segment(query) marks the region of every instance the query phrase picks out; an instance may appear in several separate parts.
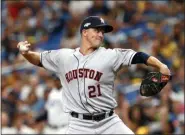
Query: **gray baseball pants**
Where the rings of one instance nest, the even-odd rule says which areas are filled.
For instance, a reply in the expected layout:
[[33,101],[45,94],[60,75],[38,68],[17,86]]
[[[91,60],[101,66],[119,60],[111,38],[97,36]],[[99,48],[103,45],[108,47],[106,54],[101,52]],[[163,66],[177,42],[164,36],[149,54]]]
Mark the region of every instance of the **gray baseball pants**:
[[70,116],[70,119],[68,128],[66,132],[66,134],[134,134],[122,121],[118,116],[118,115],[114,113],[113,115],[109,117],[97,122],[98,121],[90,120],[86,120],[78,118],[73,118],[75,117]]

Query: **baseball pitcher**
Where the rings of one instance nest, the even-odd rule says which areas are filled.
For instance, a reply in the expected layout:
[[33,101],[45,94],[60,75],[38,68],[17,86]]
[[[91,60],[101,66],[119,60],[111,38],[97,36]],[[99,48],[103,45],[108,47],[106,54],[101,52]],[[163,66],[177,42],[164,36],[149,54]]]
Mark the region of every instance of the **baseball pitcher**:
[[68,134],[134,134],[114,112],[114,109],[117,105],[116,101],[113,96],[114,81],[116,74],[122,66],[128,66],[132,64],[145,64],[157,68],[161,74],[170,75],[170,71],[167,66],[154,57],[150,56],[143,52],[136,52],[131,49],[122,49],[118,48],[112,49],[107,49],[100,47],[102,43],[104,38],[104,34],[112,31],[113,27],[105,22],[101,17],[97,16],[89,16],[82,21],[80,29],[81,37],[81,47],[74,49],[64,49],[45,51],[41,53],[30,51],[30,43],[26,41],[19,42],[17,46],[22,54],[29,62],[33,64],[44,68],[49,71],[53,72],[58,75],[62,84],[63,88],[63,97],[64,110],[70,114],[69,126],[66,132]]

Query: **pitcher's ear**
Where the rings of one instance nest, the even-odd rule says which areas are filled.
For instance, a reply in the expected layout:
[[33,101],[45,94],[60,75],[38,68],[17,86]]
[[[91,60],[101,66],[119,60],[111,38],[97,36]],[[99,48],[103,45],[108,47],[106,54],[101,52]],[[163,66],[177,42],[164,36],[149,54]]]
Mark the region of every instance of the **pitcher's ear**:
[[85,29],[82,30],[82,35],[85,36],[87,35],[87,30]]

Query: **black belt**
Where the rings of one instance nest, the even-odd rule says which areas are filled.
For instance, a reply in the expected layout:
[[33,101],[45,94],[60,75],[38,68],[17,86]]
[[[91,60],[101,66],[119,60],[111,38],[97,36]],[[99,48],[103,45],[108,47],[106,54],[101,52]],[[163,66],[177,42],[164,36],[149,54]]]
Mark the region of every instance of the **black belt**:
[[92,115],[90,114],[80,114],[75,112],[71,112],[71,116],[77,118],[81,118],[87,120],[91,120],[100,121],[104,119],[113,115],[114,111],[112,110],[109,112],[105,112]]

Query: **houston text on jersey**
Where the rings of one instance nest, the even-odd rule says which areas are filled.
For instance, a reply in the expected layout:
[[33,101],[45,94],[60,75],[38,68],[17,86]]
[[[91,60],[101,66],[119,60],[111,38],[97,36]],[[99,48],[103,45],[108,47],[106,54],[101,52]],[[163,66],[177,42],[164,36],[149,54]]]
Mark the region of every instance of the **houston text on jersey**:
[[68,72],[68,73],[65,74],[66,79],[68,83],[72,80],[75,79],[77,79],[77,77],[81,78],[85,77],[86,78],[95,79],[93,80],[99,81],[103,73],[102,73],[98,71],[92,70],[94,69],[81,68],[80,69],[76,69]]

